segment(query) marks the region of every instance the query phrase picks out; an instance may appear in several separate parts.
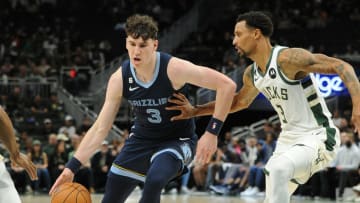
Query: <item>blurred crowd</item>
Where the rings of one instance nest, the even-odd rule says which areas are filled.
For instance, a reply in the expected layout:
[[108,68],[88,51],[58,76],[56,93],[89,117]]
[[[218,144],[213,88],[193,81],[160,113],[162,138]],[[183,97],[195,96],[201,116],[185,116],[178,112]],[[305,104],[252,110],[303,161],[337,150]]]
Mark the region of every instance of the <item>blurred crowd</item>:
[[[177,0],[173,1],[151,0],[145,3],[134,0],[74,1],[68,0],[6,0],[0,2],[0,74],[2,83],[0,89],[0,104],[9,114],[17,131],[19,148],[30,157],[38,167],[39,180],[33,182],[28,179],[24,170],[7,160],[7,167],[20,193],[39,193],[48,192],[50,186],[64,168],[65,163],[71,158],[92,122],[86,115],[81,123],[76,123],[70,112],[65,112],[63,103],[53,91],[43,95],[31,88],[16,85],[8,87],[6,81],[12,78],[21,79],[30,79],[34,82],[40,82],[45,78],[59,78],[61,67],[87,66],[94,70],[100,69],[115,57],[125,53],[124,42],[121,35],[126,17],[134,13],[144,13],[153,16],[159,23],[160,30],[164,30],[182,16],[195,4],[196,0]],[[275,23],[273,42],[288,46],[299,46],[313,51],[341,57],[355,64],[360,64],[359,43],[360,32],[356,27],[360,21],[360,13],[356,0],[342,1],[331,0],[279,1],[266,2],[262,1],[229,0],[221,6],[226,6],[226,14],[206,15],[207,20],[213,19],[209,26],[199,26],[199,30],[193,33],[172,54],[192,61],[196,63],[213,67],[224,73],[229,73],[236,69],[244,70],[249,63],[247,59],[239,57],[232,45],[232,33],[237,14],[250,10],[264,10],[270,13]],[[178,192],[208,191],[221,195],[263,196],[265,184],[264,166],[275,149],[280,130],[279,123],[266,122],[259,132],[243,137],[234,136],[230,130],[220,137],[218,148],[210,163],[203,166],[192,164],[188,173],[171,183],[164,189],[166,193],[177,187]],[[308,182],[297,190],[297,195],[333,199],[346,199],[360,202],[359,168],[360,162],[359,154],[360,138],[358,134],[354,134],[351,122],[351,103],[333,111],[333,120],[341,131],[341,146],[338,156],[328,168],[314,175]],[[75,180],[94,192],[103,192],[107,173],[113,160],[123,145],[123,139],[104,141],[98,151],[76,176]],[[344,197],[345,187],[353,187],[354,197]],[[75,72],[68,72],[69,76],[74,76]],[[128,134],[125,129],[124,139]]]
[[200,26],[198,31],[193,33],[175,52],[178,55],[204,65],[207,65],[225,73],[239,67],[243,67],[246,63],[245,59],[239,58],[232,45],[232,36],[237,14],[251,10],[260,10],[265,11],[272,17],[274,24],[274,33],[272,39],[272,44],[279,44],[285,46],[297,46],[308,49],[314,52],[320,52],[325,54],[341,56],[346,59],[352,61],[356,58],[356,64],[360,64],[359,55],[360,44],[358,41],[360,35],[360,31],[355,27],[360,23],[360,15],[356,0],[342,1],[333,0],[277,1],[266,2],[260,1],[230,0],[228,4],[223,3],[227,8],[226,14],[207,16],[214,19],[208,27]]
[[[110,1],[98,1],[90,2],[83,0],[78,1],[64,0],[5,0],[0,2],[0,76],[6,79],[10,77],[31,78],[54,77],[58,78],[62,67],[73,68],[77,66],[91,67],[86,71],[99,70],[117,56],[122,55],[125,51],[123,32],[116,32],[128,16],[136,12],[150,14],[159,21],[159,26],[165,28],[186,12],[194,3],[190,0],[184,1],[180,0],[172,1],[153,0],[148,2],[145,7],[142,2],[132,0]],[[75,76],[70,72],[66,72],[66,76]]]

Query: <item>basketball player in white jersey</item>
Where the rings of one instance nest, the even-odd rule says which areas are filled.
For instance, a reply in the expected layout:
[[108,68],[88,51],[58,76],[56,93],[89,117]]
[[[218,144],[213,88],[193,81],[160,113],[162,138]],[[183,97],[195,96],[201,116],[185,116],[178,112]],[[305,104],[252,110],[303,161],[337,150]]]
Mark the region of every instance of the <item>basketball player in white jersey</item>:
[[[334,157],[339,146],[339,133],[332,121],[324,100],[321,96],[315,82],[312,72],[334,74],[338,74],[347,87],[351,96],[353,105],[352,122],[356,131],[360,130],[360,85],[352,66],[342,60],[326,56],[322,54],[313,54],[301,48],[290,48],[271,45],[270,39],[273,29],[272,20],[262,12],[248,12],[238,16],[234,32],[233,44],[240,55],[251,59],[254,63],[246,68],[243,78],[244,85],[234,98],[231,112],[235,112],[248,107],[261,91],[271,103],[280,118],[282,131],[280,134],[275,152],[268,162],[265,168],[266,178],[266,203],[289,203],[291,195],[299,184],[305,183],[312,174],[328,165]],[[174,95],[180,100],[171,100],[171,102],[179,105],[166,108],[170,110],[181,110],[181,114],[172,118],[176,120],[196,116],[209,115],[213,112],[214,102],[203,105],[192,107],[183,95]]]
[[[2,144],[6,146],[6,147],[10,153],[10,157],[11,161],[13,161],[18,165],[26,170],[32,180],[37,179],[36,167],[27,156],[19,152],[16,142],[14,131],[12,124],[8,116],[0,105],[0,140]],[[22,203],[10,176],[7,170],[3,161],[3,158],[0,154],[0,203]]]

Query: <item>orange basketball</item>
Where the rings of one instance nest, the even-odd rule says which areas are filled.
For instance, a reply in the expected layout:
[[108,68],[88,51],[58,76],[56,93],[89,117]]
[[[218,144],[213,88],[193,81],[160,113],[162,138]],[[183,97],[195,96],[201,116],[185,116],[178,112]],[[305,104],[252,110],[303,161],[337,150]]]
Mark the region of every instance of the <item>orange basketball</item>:
[[91,203],[91,197],[89,192],[85,187],[78,183],[72,182],[74,183],[65,183],[59,186],[54,192],[51,197],[51,203]]

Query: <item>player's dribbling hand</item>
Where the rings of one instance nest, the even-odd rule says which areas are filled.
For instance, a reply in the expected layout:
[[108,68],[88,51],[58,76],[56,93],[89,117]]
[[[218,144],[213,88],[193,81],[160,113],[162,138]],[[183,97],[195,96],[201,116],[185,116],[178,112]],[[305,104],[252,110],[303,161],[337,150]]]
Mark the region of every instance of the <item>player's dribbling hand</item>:
[[168,102],[176,105],[172,106],[166,107],[166,110],[177,110],[181,112],[180,114],[171,118],[171,121],[179,120],[184,119],[188,119],[194,116],[194,108],[188,100],[183,94],[179,93],[174,93],[172,96],[176,98],[172,98],[168,99]]
[[15,163],[19,166],[25,169],[26,171],[29,175],[31,179],[32,180],[36,180],[38,178],[37,175],[36,168],[35,166],[29,158],[29,157],[25,155],[22,153],[17,153],[19,154],[10,157],[11,161]]
[[216,152],[217,148],[217,136],[214,135],[209,132],[205,131],[205,132],[198,142],[197,147],[197,149],[195,159],[195,163],[202,165],[209,163],[213,154]]
[[69,169],[67,168],[66,167],[57,179],[53,186],[52,187],[49,192],[49,195],[52,195],[54,191],[55,191],[57,187],[64,183],[68,182],[72,182],[74,177],[74,173]]

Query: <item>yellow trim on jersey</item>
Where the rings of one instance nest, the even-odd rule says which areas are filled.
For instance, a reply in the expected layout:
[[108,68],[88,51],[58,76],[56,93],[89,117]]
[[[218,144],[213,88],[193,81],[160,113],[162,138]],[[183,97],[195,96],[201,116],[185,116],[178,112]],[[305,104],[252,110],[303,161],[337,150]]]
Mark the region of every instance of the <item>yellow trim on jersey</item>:
[[117,168],[121,170],[127,171],[136,175],[138,175],[143,177],[147,176],[145,175],[140,173],[129,169],[125,168],[114,163],[112,165]]

